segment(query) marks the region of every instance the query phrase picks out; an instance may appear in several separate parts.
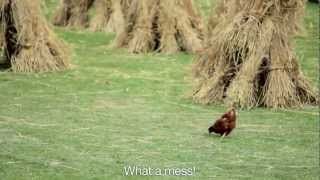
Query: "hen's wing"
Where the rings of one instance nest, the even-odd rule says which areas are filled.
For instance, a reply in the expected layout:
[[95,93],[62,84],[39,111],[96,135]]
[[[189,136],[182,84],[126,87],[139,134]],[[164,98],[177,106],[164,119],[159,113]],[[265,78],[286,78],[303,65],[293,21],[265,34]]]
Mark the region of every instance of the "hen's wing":
[[234,109],[233,109],[229,111],[224,114],[223,114],[221,118],[225,118],[228,120],[226,121],[232,122],[230,121],[235,121],[236,119],[236,114]]
[[227,118],[222,118],[220,119],[219,119],[215,122],[213,126],[211,126],[211,129],[214,131],[212,132],[218,133],[222,133],[228,129],[228,125]]

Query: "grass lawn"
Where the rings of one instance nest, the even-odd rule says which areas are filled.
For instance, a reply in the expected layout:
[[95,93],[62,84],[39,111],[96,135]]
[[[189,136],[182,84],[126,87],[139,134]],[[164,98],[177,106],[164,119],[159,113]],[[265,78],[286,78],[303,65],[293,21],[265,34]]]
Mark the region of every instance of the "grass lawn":
[[[114,38],[114,34],[94,33],[87,31],[78,31],[56,28],[58,35],[71,45],[74,51],[73,58],[74,68],[63,72],[38,74],[23,74],[7,72],[0,72],[0,180],[33,179],[39,180],[126,179],[163,179],[164,177],[123,176],[123,166],[133,165],[156,168],[181,168],[196,167],[195,175],[185,179],[202,179],[225,180],[241,179],[268,180],[317,180],[319,176],[319,128],[318,109],[314,107],[307,107],[300,109],[274,110],[266,109],[243,110],[239,112],[238,128],[228,137],[223,140],[216,136],[207,134],[207,128],[226,108],[222,106],[206,106],[195,104],[183,97],[191,88],[192,80],[190,74],[190,68],[194,56],[183,54],[169,56],[158,54],[132,55],[123,50],[112,50],[107,47]],[[304,35],[296,39],[296,51],[305,74],[317,85],[319,76],[318,72],[319,42],[318,5],[308,4],[305,22],[306,31]],[[49,15],[55,7],[57,0],[46,0],[48,6],[44,11]],[[196,0],[205,12],[209,11],[207,0]],[[164,179],[179,179],[182,177],[167,177]]]

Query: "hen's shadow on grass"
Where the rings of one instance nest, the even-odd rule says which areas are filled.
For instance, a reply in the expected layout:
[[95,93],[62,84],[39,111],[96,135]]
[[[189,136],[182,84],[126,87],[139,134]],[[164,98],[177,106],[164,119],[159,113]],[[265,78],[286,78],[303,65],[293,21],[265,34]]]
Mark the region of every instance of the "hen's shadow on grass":
[[210,138],[215,137],[213,138],[218,138],[222,137],[218,134],[212,133],[203,133],[203,135]]

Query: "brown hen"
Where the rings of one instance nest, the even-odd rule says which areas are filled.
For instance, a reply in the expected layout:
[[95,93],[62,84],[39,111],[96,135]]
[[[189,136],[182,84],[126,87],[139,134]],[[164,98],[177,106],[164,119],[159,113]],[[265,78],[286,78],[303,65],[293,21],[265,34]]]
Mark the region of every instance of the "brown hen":
[[213,133],[212,132],[222,135],[220,136],[228,136],[232,130],[236,127],[236,113],[235,108],[232,108],[231,110],[224,114],[218,119],[216,121],[213,125],[208,128],[209,133]]

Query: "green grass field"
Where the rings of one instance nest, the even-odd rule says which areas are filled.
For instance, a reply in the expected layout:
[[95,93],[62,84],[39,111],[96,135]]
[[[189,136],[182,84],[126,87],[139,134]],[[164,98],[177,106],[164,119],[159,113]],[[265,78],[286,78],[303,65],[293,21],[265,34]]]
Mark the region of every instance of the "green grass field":
[[[195,104],[183,96],[191,90],[192,82],[190,71],[194,56],[183,54],[169,56],[158,54],[135,55],[127,53],[126,50],[112,50],[107,47],[114,38],[114,34],[94,33],[87,31],[78,31],[56,28],[58,35],[66,41],[74,50],[72,60],[74,68],[63,72],[38,74],[23,74],[7,72],[0,72],[0,180],[16,180],[33,179],[37,180],[128,179],[179,179],[183,177],[159,177],[123,176],[123,166],[133,165],[157,168],[181,168],[196,167],[195,175],[185,179],[235,180],[239,179],[268,180],[319,180],[319,130],[318,107],[307,107],[300,109],[272,110],[263,108],[239,111],[238,127],[230,136],[222,140],[217,136],[207,134],[207,127],[225,110],[225,106],[207,106]],[[306,33],[296,39],[296,50],[304,73],[318,86],[319,29],[318,18],[318,5],[308,4],[305,21]],[[48,7],[44,10],[49,17],[58,0],[46,0]],[[206,13],[210,10],[208,0],[196,0]]]

